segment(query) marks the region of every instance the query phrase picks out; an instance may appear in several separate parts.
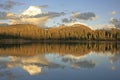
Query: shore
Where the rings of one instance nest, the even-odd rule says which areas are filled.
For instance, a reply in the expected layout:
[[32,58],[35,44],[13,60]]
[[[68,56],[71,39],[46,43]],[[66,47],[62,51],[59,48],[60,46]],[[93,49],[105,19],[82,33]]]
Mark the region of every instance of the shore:
[[110,43],[111,42],[120,43],[120,41],[118,40],[32,40],[18,39],[1,39],[0,42],[0,44],[18,44],[31,43]]

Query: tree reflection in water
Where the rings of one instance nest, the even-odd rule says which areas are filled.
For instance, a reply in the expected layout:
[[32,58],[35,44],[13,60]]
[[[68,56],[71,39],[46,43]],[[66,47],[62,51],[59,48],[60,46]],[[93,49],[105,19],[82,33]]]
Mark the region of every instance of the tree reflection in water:
[[[49,70],[58,69],[64,69],[68,68],[73,69],[94,69],[94,68],[103,64],[102,60],[105,60],[105,63],[109,64],[108,63],[113,64],[111,65],[101,65],[104,66],[110,66],[112,70],[116,70],[116,62],[119,61],[120,61],[120,44],[118,43],[81,43],[77,44],[24,44],[26,45],[20,44],[14,44],[16,45],[7,44],[2,47],[2,44],[0,47],[0,56],[1,54],[0,61],[0,80],[3,76],[3,78],[8,78],[8,77],[12,78],[16,78],[17,77],[30,75],[31,76],[37,75],[50,72],[49,71]],[[107,61],[106,59],[108,59],[108,62]]]

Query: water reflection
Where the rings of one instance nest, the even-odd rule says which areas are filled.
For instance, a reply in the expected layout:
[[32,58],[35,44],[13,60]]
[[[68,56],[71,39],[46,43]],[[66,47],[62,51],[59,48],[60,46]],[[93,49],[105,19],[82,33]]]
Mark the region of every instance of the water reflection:
[[3,55],[1,56],[5,55],[20,56],[32,56],[38,54],[46,54],[47,52],[52,53],[58,53],[62,55],[64,55],[69,54],[78,56],[87,54],[91,52],[91,51],[100,52],[104,52],[117,53],[115,52],[120,51],[120,47],[119,43],[96,43],[98,44],[94,43],[81,43],[77,44],[24,44],[26,45],[22,44],[13,44],[15,45],[8,44],[0,45],[0,55]]
[[110,58],[111,63],[113,63],[119,61],[120,61],[120,53],[119,53],[117,54],[116,54],[111,57]]
[[27,71],[30,75],[34,75],[40,73],[42,69],[43,68],[35,65],[26,65],[22,67],[24,68],[23,69]]
[[[21,45],[19,44],[13,45],[7,44],[3,46],[5,47],[0,46],[0,80],[29,80],[27,79],[32,80],[42,79],[47,80],[59,79],[66,80],[66,79],[73,80],[73,79],[78,80],[83,79],[87,79],[91,78],[91,80],[92,80],[95,78],[96,78],[103,77],[99,79],[107,79],[111,80],[116,79],[120,79],[119,75],[120,73],[120,63],[119,65],[120,59],[120,44],[118,43],[101,43],[97,44],[87,43],[81,43],[79,44],[29,44]],[[85,76],[84,74],[88,74],[91,76],[85,77]],[[110,75],[110,77],[109,78],[106,76]],[[64,77],[60,77],[60,75],[62,76]],[[49,77],[51,78],[46,78]]]
[[90,61],[86,60],[82,61],[80,61],[78,62],[72,63],[73,68],[94,68],[96,64],[96,62],[91,60]]

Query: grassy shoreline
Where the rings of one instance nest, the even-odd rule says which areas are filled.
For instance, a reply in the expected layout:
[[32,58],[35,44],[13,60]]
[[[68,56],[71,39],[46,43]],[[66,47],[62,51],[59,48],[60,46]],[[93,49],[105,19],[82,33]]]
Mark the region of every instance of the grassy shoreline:
[[30,43],[112,43],[110,42],[115,43],[120,43],[120,41],[118,40],[32,40],[18,39],[1,39],[0,42],[0,44],[8,44],[6,43],[10,44],[19,43],[17,44]]

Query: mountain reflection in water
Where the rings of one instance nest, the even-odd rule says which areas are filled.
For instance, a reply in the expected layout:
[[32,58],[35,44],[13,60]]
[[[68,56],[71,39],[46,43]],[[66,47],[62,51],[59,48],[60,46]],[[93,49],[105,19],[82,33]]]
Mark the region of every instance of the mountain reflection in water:
[[[72,80],[76,78],[76,80],[84,79],[88,79],[86,78],[88,77],[80,77],[84,74],[92,74],[88,78],[90,77],[91,79],[102,77],[102,79],[107,79],[111,80],[120,79],[119,75],[120,73],[120,63],[119,65],[120,59],[120,44],[118,43],[80,43],[78,44],[17,44],[11,45],[13,44],[8,44],[0,45],[0,80],[28,80],[42,79],[47,80],[59,79],[59,78],[64,80],[67,79]],[[111,75],[109,78],[104,76],[109,76],[107,75]],[[64,77],[60,78],[60,75]],[[98,71],[98,73],[95,72]],[[97,76],[92,76],[95,75]],[[46,78],[49,77],[51,78]],[[68,76],[69,74],[69,78]]]

